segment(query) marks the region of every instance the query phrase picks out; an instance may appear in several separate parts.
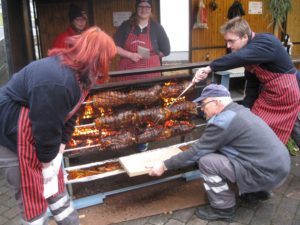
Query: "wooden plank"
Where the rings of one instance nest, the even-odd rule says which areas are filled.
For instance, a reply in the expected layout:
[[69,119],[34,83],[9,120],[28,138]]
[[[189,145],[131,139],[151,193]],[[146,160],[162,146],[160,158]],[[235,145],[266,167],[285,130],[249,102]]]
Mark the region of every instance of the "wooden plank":
[[151,166],[152,166],[157,162],[163,161],[181,152],[182,152],[179,148],[174,146],[170,146],[170,147],[158,149],[156,150],[148,151],[127,156],[126,156],[119,158],[119,161],[123,168],[127,173],[130,177],[138,176],[140,175],[147,174]]

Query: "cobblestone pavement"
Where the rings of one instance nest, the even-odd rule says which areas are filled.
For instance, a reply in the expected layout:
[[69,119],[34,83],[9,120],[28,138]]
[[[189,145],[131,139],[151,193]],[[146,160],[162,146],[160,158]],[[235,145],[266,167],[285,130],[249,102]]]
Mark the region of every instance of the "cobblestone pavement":
[[[290,176],[284,184],[278,189],[274,190],[274,195],[271,199],[255,204],[240,204],[237,210],[235,218],[231,223],[220,221],[208,222],[197,218],[194,213],[195,213],[196,207],[180,210],[167,214],[163,214],[115,224],[116,225],[229,225],[300,225],[300,172],[299,168],[300,162],[300,156],[292,157],[292,168]],[[15,225],[20,223],[18,217],[19,211],[10,188],[4,179],[3,172],[4,171],[0,170],[0,225]]]

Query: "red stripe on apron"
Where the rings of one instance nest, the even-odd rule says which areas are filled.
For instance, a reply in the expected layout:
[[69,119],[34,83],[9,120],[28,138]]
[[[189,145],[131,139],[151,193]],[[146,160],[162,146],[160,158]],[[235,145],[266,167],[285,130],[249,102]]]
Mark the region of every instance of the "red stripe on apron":
[[[21,181],[21,189],[23,202],[24,212],[23,216],[25,220],[29,221],[40,215],[46,211],[48,206],[45,198],[44,197],[44,189],[42,173],[42,164],[38,159],[36,155],[36,151],[34,139],[32,133],[32,128],[30,120],[28,115],[29,113],[29,108],[22,107],[20,112],[18,124],[18,156],[20,165]],[[77,111],[87,95],[89,91],[82,91],[82,95],[80,99],[76,105],[71,112],[69,112],[66,118],[66,121],[70,119]],[[58,192],[56,195],[65,191],[64,177],[62,167],[58,174]]]
[[289,74],[273,73],[269,71],[265,70],[258,66],[254,65],[245,67],[249,72],[256,74],[257,77],[263,85],[262,93],[260,93],[251,110],[254,113],[263,119],[273,130],[282,142],[286,144],[290,136],[294,126],[297,116],[300,111],[300,96],[299,89],[297,81],[295,74]]
[[[23,203],[24,211],[24,219],[28,221],[31,220],[45,212],[47,209],[47,203],[43,195],[44,191],[43,179],[41,171],[42,171],[42,166],[40,162],[37,158],[34,140],[32,134],[32,127],[28,116],[29,110],[28,108],[22,107],[20,113],[18,125],[18,156],[20,165],[21,181],[21,187]],[[63,192],[65,187],[63,177],[63,172],[61,168],[58,175],[59,185],[59,193]]]
[[[144,47],[150,49],[150,58],[148,59],[142,59],[137,62],[135,62],[128,58],[121,57],[121,58],[118,65],[118,70],[138,69],[156,67],[161,66],[160,59],[158,55],[153,51],[150,34],[150,23],[148,23],[147,30],[147,32],[138,34],[138,35],[134,34],[134,25],[132,28],[128,36],[124,46],[124,49],[128,51],[136,53],[138,48],[138,46]],[[120,77],[114,78],[114,80],[121,81],[132,80],[137,79],[141,79],[161,76],[160,72],[156,73],[151,73]]]

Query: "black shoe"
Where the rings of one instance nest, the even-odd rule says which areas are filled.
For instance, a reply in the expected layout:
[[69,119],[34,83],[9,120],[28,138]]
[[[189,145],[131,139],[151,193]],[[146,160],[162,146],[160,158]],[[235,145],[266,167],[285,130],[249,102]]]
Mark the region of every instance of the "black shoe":
[[230,208],[222,209],[220,209],[214,208],[209,205],[205,205],[198,208],[195,213],[198,218],[205,220],[224,220],[229,222],[234,218],[236,209],[235,206]]
[[246,193],[241,195],[240,198],[243,201],[249,203],[258,203],[260,201],[264,201],[270,199],[272,195],[272,192],[264,191],[258,191],[260,192]]

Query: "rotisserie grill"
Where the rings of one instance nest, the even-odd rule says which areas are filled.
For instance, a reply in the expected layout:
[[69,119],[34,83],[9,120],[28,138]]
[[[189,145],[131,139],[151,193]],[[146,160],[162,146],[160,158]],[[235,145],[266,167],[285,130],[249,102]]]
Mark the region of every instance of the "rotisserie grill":
[[[193,94],[195,87],[191,88],[187,93],[186,97],[176,98],[190,83],[190,81],[181,80],[171,81],[168,80],[163,82],[144,85],[135,85],[128,87],[109,88],[109,90],[93,91],[82,106],[80,111],[75,130],[70,141],[67,145],[65,157],[72,157],[91,152],[104,151],[122,151],[122,149],[134,148],[138,144],[153,142],[163,141],[175,136],[183,136],[192,131],[196,127],[192,119],[198,114],[197,105],[188,98],[189,94]],[[83,169],[68,170],[68,179],[72,183],[78,179],[85,177],[94,176],[101,177],[101,174],[107,172],[104,165],[99,166],[93,166]],[[113,165],[112,168],[118,170],[121,168]],[[177,102],[173,102],[175,98]]]

